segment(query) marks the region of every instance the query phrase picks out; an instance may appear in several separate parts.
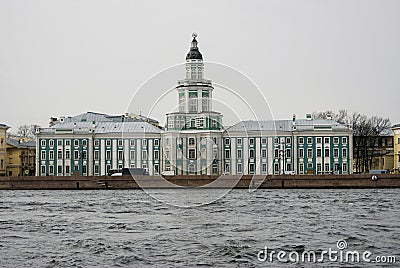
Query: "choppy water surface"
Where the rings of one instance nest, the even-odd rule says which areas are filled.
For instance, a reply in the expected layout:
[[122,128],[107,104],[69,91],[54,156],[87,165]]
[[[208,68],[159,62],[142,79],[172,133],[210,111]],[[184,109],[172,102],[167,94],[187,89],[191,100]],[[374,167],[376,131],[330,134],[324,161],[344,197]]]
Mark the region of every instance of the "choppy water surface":
[[[342,238],[348,243],[348,249],[369,250],[375,255],[396,255],[397,264],[386,264],[387,267],[398,267],[400,260],[400,198],[398,189],[328,190],[258,190],[252,193],[246,190],[234,190],[224,197],[208,205],[192,208],[180,208],[164,204],[150,197],[141,190],[109,191],[0,191],[0,267],[116,267],[175,267],[211,266],[222,267],[301,267],[318,265],[307,263],[260,262],[257,258],[258,252],[267,246],[269,250],[303,251],[308,250],[321,251],[330,248],[337,249],[336,242]],[[158,190],[159,194],[179,198],[200,199],[213,190]],[[370,263],[349,264],[333,262],[317,266],[355,267],[376,266]]]

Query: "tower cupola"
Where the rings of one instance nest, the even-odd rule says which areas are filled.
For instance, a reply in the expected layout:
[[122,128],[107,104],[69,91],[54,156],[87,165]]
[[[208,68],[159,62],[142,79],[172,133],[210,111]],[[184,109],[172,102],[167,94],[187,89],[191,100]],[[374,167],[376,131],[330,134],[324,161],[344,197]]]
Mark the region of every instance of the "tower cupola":
[[198,34],[194,33],[192,35],[193,39],[191,43],[190,51],[188,53],[186,57],[186,60],[203,60],[202,55],[199,51],[197,44],[198,43],[196,39],[197,35]]

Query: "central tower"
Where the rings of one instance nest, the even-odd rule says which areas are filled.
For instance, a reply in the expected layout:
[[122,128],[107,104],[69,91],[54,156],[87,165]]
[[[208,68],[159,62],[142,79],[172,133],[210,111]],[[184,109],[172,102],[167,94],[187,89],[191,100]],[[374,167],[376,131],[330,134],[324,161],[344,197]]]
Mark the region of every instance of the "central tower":
[[176,88],[178,92],[178,112],[167,114],[167,119],[166,130],[185,130],[189,129],[204,130],[220,130],[222,127],[222,116],[220,113],[212,111],[212,96],[213,90],[212,81],[203,78],[204,72],[204,68],[203,57],[198,48],[197,34],[193,32],[192,37],[193,37],[189,51],[186,56],[186,61],[185,65],[186,71],[186,78],[178,81]]
[[167,114],[166,131],[162,134],[163,140],[164,166],[164,170],[172,172],[177,175],[208,175],[219,174],[222,162],[218,159],[221,155],[222,119],[222,114],[212,110],[212,100],[213,90],[212,81],[204,79],[204,68],[203,57],[198,48],[197,34],[193,33],[190,49],[186,56],[186,61],[185,65],[186,73],[185,79],[179,80],[176,88],[178,95],[178,111]]

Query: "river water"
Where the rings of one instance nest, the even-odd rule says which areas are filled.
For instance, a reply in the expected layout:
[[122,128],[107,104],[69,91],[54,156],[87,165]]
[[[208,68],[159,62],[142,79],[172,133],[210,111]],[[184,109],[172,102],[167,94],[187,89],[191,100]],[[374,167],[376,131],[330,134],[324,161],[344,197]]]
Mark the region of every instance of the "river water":
[[[64,191],[0,191],[0,267],[190,267],[203,266],[226,267],[374,267],[400,267],[400,197],[398,189],[335,189],[267,190],[259,189],[253,192],[235,189],[216,201],[206,205],[186,208],[169,205],[150,196],[142,190]],[[342,250],[358,250],[360,254],[366,251],[372,252],[368,259],[374,261],[376,256],[395,256],[397,263],[349,262],[325,258],[323,263],[288,258],[289,253],[294,258],[304,252],[315,251],[317,255],[330,248],[339,251],[337,241],[344,241],[348,247]],[[171,189],[167,190],[154,190],[153,194],[179,199],[198,200],[199,204],[215,190]],[[285,251],[287,255],[279,261],[274,254],[271,261],[268,251]]]

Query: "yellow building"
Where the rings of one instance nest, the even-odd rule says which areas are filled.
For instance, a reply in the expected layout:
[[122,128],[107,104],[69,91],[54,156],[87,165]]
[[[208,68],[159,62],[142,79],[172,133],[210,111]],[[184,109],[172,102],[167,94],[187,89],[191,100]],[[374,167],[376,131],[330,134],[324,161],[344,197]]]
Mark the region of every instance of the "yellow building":
[[10,127],[4,124],[0,124],[0,176],[29,176],[27,175],[35,176],[35,141],[31,139],[14,137],[7,138],[7,131]]
[[400,173],[400,124],[399,124],[392,126],[392,129],[394,133],[394,168],[396,173]]
[[374,149],[372,161],[371,165],[370,170],[388,170],[389,172],[393,172],[394,166],[394,154],[393,150],[394,140],[392,135],[387,135],[389,136],[381,136],[377,138],[377,144],[375,148]]
[[6,174],[9,176],[35,176],[35,141],[30,139],[7,138],[7,153]]
[[11,128],[4,124],[0,124],[0,176],[5,176],[6,174],[6,164],[7,154],[6,147],[7,149],[6,142],[6,133],[9,128]]

